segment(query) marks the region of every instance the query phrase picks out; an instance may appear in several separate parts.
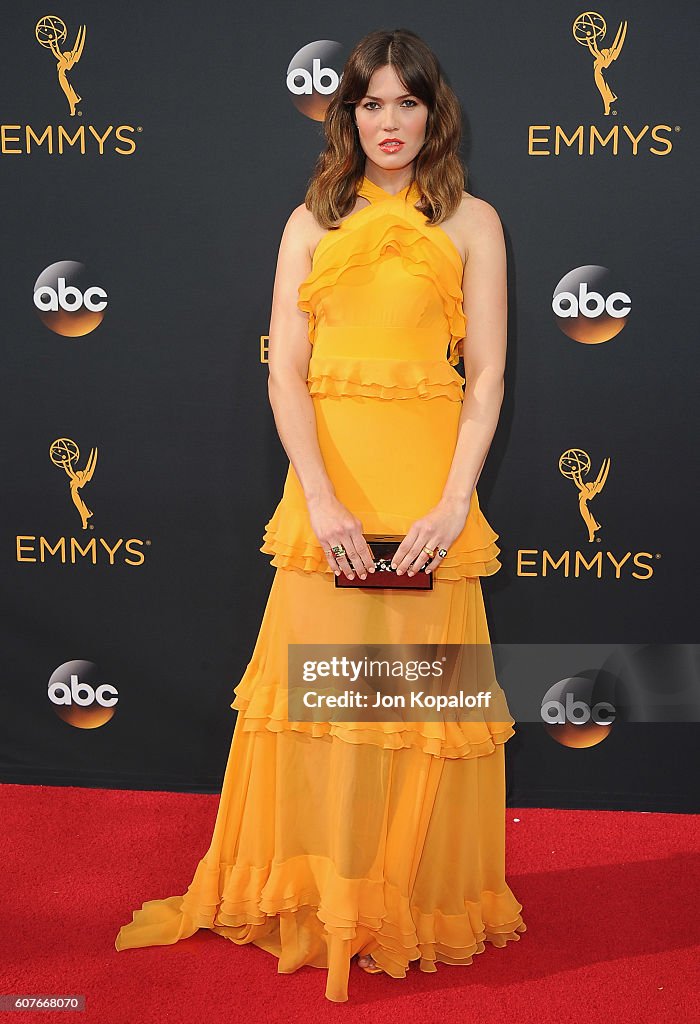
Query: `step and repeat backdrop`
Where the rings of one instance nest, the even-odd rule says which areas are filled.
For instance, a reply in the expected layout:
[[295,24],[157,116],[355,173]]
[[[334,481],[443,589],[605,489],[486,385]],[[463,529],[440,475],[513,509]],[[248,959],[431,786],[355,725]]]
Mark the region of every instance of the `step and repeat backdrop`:
[[[506,394],[498,429],[478,487],[481,504],[500,539],[502,570],[482,581],[493,642],[508,645],[606,645],[624,666],[637,706],[655,704],[655,713],[595,716],[595,661],[575,660],[542,683],[542,694],[558,695],[562,718],[523,721],[507,745],[510,805],[697,810],[691,786],[697,746],[696,550],[697,340],[696,236],[697,126],[691,91],[699,27],[695,6],[685,2],[610,3],[595,9],[548,0],[466,5],[407,3],[243,7],[220,2],[21,4],[6,12],[1,109],[3,374],[1,552],[4,671],[0,781],[54,785],[214,791],[220,786],[236,715],[229,705],[254,645],[274,571],[260,548],[265,525],[280,497],[287,465],[267,397],[266,342],[278,246],[285,221],[302,199],[323,139],[322,120],[350,48],[374,28],[410,27],[434,49],[463,106],[467,189],[499,210],[508,248],[510,325]],[[591,726],[576,736],[576,702],[587,686]]]

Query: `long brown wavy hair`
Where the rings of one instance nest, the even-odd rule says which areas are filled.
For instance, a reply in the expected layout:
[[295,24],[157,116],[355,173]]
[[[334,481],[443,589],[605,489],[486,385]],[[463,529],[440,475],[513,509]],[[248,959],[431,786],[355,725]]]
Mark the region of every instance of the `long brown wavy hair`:
[[352,210],[356,201],[357,190],[364,174],[366,157],[354,125],[355,106],[366,96],[372,74],[379,68],[390,64],[407,91],[425,103],[428,109],[425,142],[414,162],[414,179],[421,193],[421,199],[416,205],[432,224],[438,224],[452,214],[459,206],[465,186],[466,172],[458,153],[462,134],[461,108],[455,93],[446,81],[437,57],[418,35],[407,29],[376,30],[358,42],[347,59],[339,86],[327,109],[323,125],[327,146],[318,156],[305,198],[305,204],[320,224],[330,230],[338,227],[338,221]]

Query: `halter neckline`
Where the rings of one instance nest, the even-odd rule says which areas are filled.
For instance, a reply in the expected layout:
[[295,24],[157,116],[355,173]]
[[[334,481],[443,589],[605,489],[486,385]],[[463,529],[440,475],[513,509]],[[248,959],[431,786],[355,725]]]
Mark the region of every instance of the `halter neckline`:
[[415,181],[413,181],[395,194],[389,193],[364,175],[357,193],[362,195],[372,203],[376,202],[408,198],[409,194],[414,195],[416,199],[419,198],[419,191]]

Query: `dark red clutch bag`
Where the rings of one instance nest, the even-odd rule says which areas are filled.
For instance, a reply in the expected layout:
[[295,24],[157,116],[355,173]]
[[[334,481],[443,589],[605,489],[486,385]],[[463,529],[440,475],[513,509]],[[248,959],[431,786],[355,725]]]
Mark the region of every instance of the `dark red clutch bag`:
[[403,539],[403,535],[387,534],[363,534],[373,556],[375,565],[375,573],[367,573],[366,579],[362,580],[356,572],[353,579],[349,579],[342,571],[340,575],[334,575],[335,586],[339,588],[350,588],[354,587],[388,589],[410,589],[433,590],[433,572],[425,573],[422,568],[412,576],[408,576],[406,570],[399,576],[391,566],[391,560]]

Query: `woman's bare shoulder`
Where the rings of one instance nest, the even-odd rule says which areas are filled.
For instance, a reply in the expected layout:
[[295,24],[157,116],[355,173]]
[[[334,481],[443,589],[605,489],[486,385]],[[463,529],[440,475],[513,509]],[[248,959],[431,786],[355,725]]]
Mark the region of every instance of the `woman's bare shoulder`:
[[455,219],[468,261],[469,254],[474,252],[482,245],[488,246],[500,242],[503,238],[503,230],[500,217],[495,207],[486,201],[463,190],[460,205],[455,215]]
[[501,220],[497,210],[490,203],[463,190],[459,213],[463,225],[466,230],[472,229],[493,230],[497,228],[501,230]]
[[301,203],[292,210],[288,217],[284,228],[283,237],[285,236],[297,246],[301,243],[305,243],[309,244],[316,224],[315,218],[312,212],[306,207],[304,203]]
[[315,217],[312,211],[307,208],[305,204],[301,203],[292,210],[287,220],[282,239],[286,240],[298,250],[304,248],[311,257],[318,241],[324,230]]

